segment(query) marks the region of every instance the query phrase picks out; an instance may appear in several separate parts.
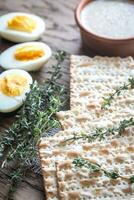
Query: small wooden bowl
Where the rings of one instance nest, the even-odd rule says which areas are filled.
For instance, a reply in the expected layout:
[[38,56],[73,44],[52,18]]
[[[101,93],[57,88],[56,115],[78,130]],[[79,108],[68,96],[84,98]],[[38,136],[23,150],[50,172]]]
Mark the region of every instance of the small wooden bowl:
[[86,5],[92,1],[93,0],[81,0],[77,7],[75,11],[75,19],[78,26],[79,26],[83,42],[83,43],[88,49],[92,50],[98,54],[108,56],[123,56],[121,57],[130,56],[134,56],[134,37],[127,38],[121,39],[114,39],[103,37],[100,36],[91,32],[84,27],[83,26],[80,19],[80,15],[82,10]]

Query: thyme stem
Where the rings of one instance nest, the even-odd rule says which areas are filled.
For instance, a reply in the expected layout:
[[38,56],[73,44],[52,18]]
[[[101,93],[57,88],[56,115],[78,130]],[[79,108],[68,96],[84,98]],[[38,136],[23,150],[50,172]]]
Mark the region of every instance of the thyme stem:
[[97,163],[93,163],[88,161],[85,159],[81,157],[78,158],[76,158],[73,160],[73,164],[77,167],[81,168],[84,167],[90,170],[90,173],[99,172],[103,172],[105,176],[106,176],[112,179],[118,179],[116,178],[127,179],[125,180],[129,181],[130,184],[134,183],[134,175],[130,176],[131,177],[125,176],[120,175],[117,171],[112,171],[114,170],[109,171],[103,168],[102,167],[101,165]]
[[120,135],[124,132],[126,128],[133,126],[134,126],[134,119],[132,118],[128,119],[125,119],[118,124],[120,125],[110,128],[98,128],[92,133],[88,134],[82,133],[79,135],[78,135],[74,133],[73,137],[71,137],[65,140],[64,142],[72,141],[73,143],[73,141],[82,139],[84,140],[88,140],[88,142],[92,142],[98,139],[100,141],[104,139],[105,139],[106,136],[115,135]]
[[107,109],[109,105],[110,107],[111,103],[115,96],[119,96],[120,95],[122,91],[132,89],[134,89],[134,78],[133,77],[128,79],[128,83],[123,83],[125,84],[114,91],[116,92],[113,92],[110,96],[106,97],[103,97],[103,101],[104,100],[102,104],[101,109]]

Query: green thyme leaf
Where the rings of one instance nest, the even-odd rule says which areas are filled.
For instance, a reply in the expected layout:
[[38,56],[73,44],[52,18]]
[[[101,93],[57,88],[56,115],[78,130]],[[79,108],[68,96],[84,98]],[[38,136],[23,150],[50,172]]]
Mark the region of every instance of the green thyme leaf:
[[134,183],[134,176],[131,176],[129,179],[131,184]]

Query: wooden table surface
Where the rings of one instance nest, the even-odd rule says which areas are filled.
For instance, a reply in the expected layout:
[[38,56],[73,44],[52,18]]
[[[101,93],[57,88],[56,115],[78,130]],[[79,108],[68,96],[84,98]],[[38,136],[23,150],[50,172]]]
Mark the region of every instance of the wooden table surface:
[[[43,18],[46,23],[46,31],[42,37],[41,37],[40,41],[47,43],[51,47],[54,52],[58,49],[67,51],[72,54],[86,54],[85,50],[83,49],[79,32],[74,19],[74,9],[80,0],[77,0],[31,0],[0,0],[0,16],[6,13],[19,11],[23,12],[32,13],[38,15]],[[16,200],[41,200],[45,199],[43,186],[42,179],[42,175],[28,174],[15,193],[14,198]],[[7,170],[4,175],[0,169],[0,200],[4,200],[7,199],[7,195],[10,184],[7,178]],[[13,120],[13,116],[0,116],[0,133],[2,133],[6,127],[7,129],[9,125]],[[36,78],[40,81],[45,80],[45,74],[48,66],[42,68],[38,73],[37,71]],[[69,83],[69,66],[67,66],[63,69],[63,73],[62,82],[65,83]],[[0,52],[9,47],[14,44],[5,40],[1,39],[0,42]],[[91,51],[88,55],[92,55]],[[0,71],[2,71],[1,67]]]

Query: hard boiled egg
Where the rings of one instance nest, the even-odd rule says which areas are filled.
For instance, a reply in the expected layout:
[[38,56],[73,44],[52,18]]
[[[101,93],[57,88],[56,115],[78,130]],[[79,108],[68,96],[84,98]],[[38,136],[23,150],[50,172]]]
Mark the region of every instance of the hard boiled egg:
[[27,72],[22,70],[8,70],[0,74],[0,112],[7,113],[7,112],[11,112],[17,109],[22,105],[26,98],[26,93],[29,93],[30,91],[30,86],[32,83],[32,79],[31,75]]
[[4,38],[11,41],[16,42],[25,42],[37,40],[44,32],[45,30],[45,22],[39,17],[35,15],[31,14],[24,13],[18,12],[14,12],[16,13],[10,13],[0,17],[0,35]]
[[28,71],[34,71],[39,69],[45,63],[46,63],[51,56],[52,53],[50,48],[49,47],[49,46],[44,43],[38,42],[26,42],[28,43],[23,43],[16,45],[13,46],[3,52],[0,56],[0,64],[3,68],[8,69],[22,69]]

